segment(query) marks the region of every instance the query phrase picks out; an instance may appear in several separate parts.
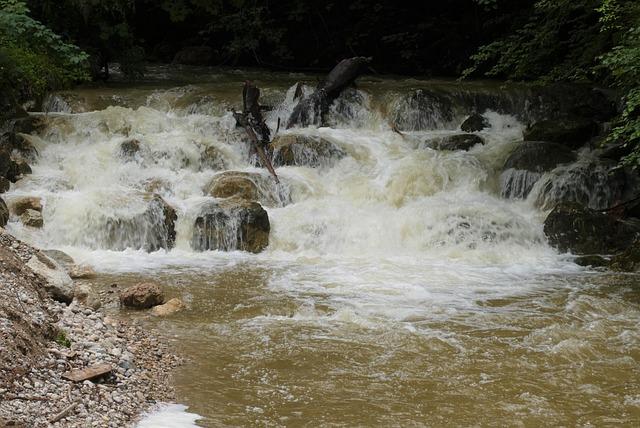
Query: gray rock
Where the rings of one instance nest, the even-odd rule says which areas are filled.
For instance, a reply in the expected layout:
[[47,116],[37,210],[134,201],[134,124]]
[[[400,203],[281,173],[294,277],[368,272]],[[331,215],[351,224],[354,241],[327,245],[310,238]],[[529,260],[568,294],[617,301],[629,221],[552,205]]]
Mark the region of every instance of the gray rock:
[[40,228],[44,226],[43,218],[41,212],[31,209],[27,209],[20,217],[21,222],[26,226],[36,228]]
[[35,273],[41,276],[45,279],[46,283],[45,290],[56,300],[65,303],[71,303],[74,296],[74,291],[73,282],[62,266],[61,266],[53,260],[40,252],[30,258],[26,265]]

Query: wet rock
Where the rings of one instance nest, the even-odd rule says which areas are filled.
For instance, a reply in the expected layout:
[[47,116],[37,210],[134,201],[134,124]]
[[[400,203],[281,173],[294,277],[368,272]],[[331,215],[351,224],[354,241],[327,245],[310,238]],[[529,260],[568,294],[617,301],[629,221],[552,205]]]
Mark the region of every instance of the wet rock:
[[569,251],[575,254],[612,254],[622,250],[629,246],[640,233],[637,227],[627,222],[612,217],[606,214],[589,209],[577,203],[564,203],[554,208],[547,217],[544,223],[544,232],[552,246],[563,252]]
[[518,145],[506,160],[500,177],[501,187],[501,196],[508,198],[526,198],[537,181],[541,178],[543,173],[552,170],[558,165],[575,161],[576,155],[570,151],[567,147],[556,143],[527,141]]
[[621,160],[624,157],[628,155],[633,151],[634,145],[630,143],[626,142],[607,143],[602,149],[602,152],[600,153],[600,157],[613,160],[617,162]]
[[460,151],[467,151],[476,145],[484,145],[484,141],[481,137],[474,134],[456,134],[433,140],[431,143],[432,147],[438,150]]
[[138,309],[147,309],[164,303],[164,295],[158,284],[148,283],[141,283],[127,288],[120,293],[119,298],[121,305],[126,307]]
[[43,277],[46,281],[45,290],[56,300],[65,303],[70,303],[74,297],[73,282],[63,267],[42,253],[39,252],[30,258],[26,265],[35,273]]
[[213,58],[213,50],[208,46],[192,46],[188,47],[185,47],[176,53],[173,59],[173,63],[187,65],[209,65]]
[[126,159],[130,159],[134,158],[137,153],[141,150],[141,143],[136,139],[130,139],[125,141],[120,144],[120,156]]
[[314,167],[330,165],[337,160],[344,158],[346,154],[343,150],[331,142],[323,138],[315,136],[310,136],[288,134],[277,136],[271,144],[273,151],[273,162],[274,166],[307,166]]
[[201,155],[200,161],[202,168],[210,169],[215,170],[222,170],[226,169],[226,163],[223,154],[216,147],[212,146],[207,146],[204,150]]
[[96,274],[95,270],[90,266],[83,264],[77,265],[75,264],[69,267],[68,272],[69,276],[73,279],[88,279],[95,278]]
[[38,211],[30,209],[27,209],[20,217],[21,222],[26,226],[36,228],[40,228],[44,225],[42,213]]
[[578,265],[586,267],[605,267],[609,265],[609,260],[601,256],[597,255],[587,255],[583,256],[579,256],[573,261]]
[[640,272],[640,240],[636,240],[632,245],[622,252],[613,257],[611,261],[610,268],[617,271],[630,272]]
[[29,166],[27,162],[21,159],[12,159],[9,169],[5,177],[12,182],[16,182],[24,176],[32,173],[31,167]]
[[444,123],[451,122],[454,116],[454,111],[452,103],[450,99],[443,95],[433,91],[425,89],[419,89],[401,99],[395,108],[393,114],[393,123],[394,127],[401,131],[416,131],[432,129],[436,129]]
[[257,201],[266,206],[280,206],[288,202],[286,197],[282,196],[279,188],[273,180],[271,176],[265,174],[250,172],[230,171],[226,171],[213,177],[213,178],[204,191],[210,195],[217,198],[227,198],[236,196],[243,199]]
[[0,225],[1,227],[5,227],[9,219],[9,210],[6,204],[3,199],[0,198]]
[[576,149],[582,146],[598,133],[598,127],[597,123],[589,119],[579,118],[566,118],[562,119],[543,120],[535,123],[527,128],[523,134],[525,141],[546,141],[558,143],[566,146],[572,149]]
[[176,235],[175,224],[177,217],[176,210],[157,194],[148,194],[143,196],[147,207],[144,212],[129,218],[107,218],[101,232],[103,236],[104,245],[110,249],[121,251],[127,248],[142,249],[149,252],[156,251],[160,249],[169,249],[173,247]]
[[549,176],[545,177],[546,182],[542,182],[536,200],[536,204],[544,209],[550,209],[560,203],[566,203],[575,202],[592,209],[603,209],[611,207],[622,200],[626,182],[625,174],[623,170],[615,168],[616,164],[610,161],[584,159],[579,162],[557,168]]
[[75,284],[74,289],[74,300],[81,304],[81,305],[89,307],[95,310],[99,309],[102,305],[100,297],[98,293],[94,291],[90,285],[85,283]]
[[192,239],[192,246],[196,251],[215,250],[230,251],[239,250],[257,253],[262,251],[268,246],[269,240],[270,225],[268,215],[259,203],[245,200],[239,197],[234,197],[217,201],[213,201],[204,206],[196,219]]
[[31,196],[27,197],[22,197],[14,199],[10,203],[10,212],[17,216],[20,216],[28,210],[32,210],[42,212],[42,202],[40,197]]
[[473,132],[482,131],[482,130],[490,127],[489,121],[481,115],[477,113],[473,113],[466,119],[465,119],[461,125],[461,130],[465,132]]
[[168,316],[183,310],[187,307],[179,298],[174,298],[161,305],[156,306],[151,309],[151,314],[155,316]]
[[8,179],[9,172],[12,167],[13,169],[13,160],[11,157],[10,153],[7,149],[3,147],[4,148],[0,148],[0,175]]
[[57,263],[68,271],[75,263],[74,259],[66,253],[62,251],[54,249],[49,249],[47,250],[42,250],[42,254],[43,253],[48,257],[52,259]]
[[4,177],[0,177],[0,193],[4,193],[10,190],[10,186],[11,182],[6,178]]

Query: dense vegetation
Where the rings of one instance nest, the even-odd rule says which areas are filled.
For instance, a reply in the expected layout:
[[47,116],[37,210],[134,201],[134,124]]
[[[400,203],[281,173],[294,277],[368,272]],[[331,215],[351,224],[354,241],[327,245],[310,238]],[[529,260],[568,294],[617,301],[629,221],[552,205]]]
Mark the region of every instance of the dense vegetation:
[[0,54],[1,92],[17,100],[39,98],[48,90],[88,79],[109,78],[110,64],[117,62],[125,75],[136,79],[144,74],[144,61],[171,62],[183,48],[198,47],[196,60],[183,56],[181,62],[209,65],[253,66],[293,70],[324,70],[342,58],[355,55],[373,56],[372,70],[383,73],[393,73],[476,77],[483,76],[526,81],[584,81],[620,88],[625,108],[611,132],[611,140],[627,142],[636,149],[625,161],[635,165],[640,164],[640,77],[640,7],[637,0],[477,0],[426,1],[418,5],[378,0],[357,0],[349,2],[333,0],[284,0],[276,2],[264,0],[0,0]]

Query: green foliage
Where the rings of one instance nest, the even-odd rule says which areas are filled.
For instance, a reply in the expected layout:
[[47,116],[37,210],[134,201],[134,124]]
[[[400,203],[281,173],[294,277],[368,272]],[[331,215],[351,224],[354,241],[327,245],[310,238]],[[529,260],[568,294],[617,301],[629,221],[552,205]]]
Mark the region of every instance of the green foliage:
[[48,90],[65,87],[88,78],[87,67],[87,55],[74,45],[64,42],[62,38],[40,23],[27,15],[29,11],[24,2],[19,0],[0,0],[0,72],[2,93],[10,97],[15,101],[21,101],[31,98],[41,98]]
[[64,330],[59,330],[57,335],[55,338],[55,342],[59,345],[68,348],[71,346],[71,342],[67,336]]
[[505,37],[482,47],[471,57],[473,64],[463,72],[463,78],[478,74],[517,80],[540,80],[545,81],[568,80],[589,80],[593,78],[597,59],[610,40],[610,32],[603,27],[597,9],[602,0],[538,0],[534,5],[528,20],[524,25]]

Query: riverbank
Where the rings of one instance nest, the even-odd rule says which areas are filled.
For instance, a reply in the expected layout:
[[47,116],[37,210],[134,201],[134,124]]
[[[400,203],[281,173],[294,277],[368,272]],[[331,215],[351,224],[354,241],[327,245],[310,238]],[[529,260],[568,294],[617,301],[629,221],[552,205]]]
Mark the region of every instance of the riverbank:
[[[0,308],[0,426],[35,427],[120,427],[133,426],[141,414],[153,408],[156,404],[174,398],[170,372],[182,361],[154,333],[127,321],[114,318],[85,306],[75,300],[69,305],[55,301],[44,292],[45,280],[28,267],[27,263],[39,251],[1,230],[0,235],[0,288],[2,295]],[[99,365],[110,365],[111,370],[102,377],[76,382],[64,378],[75,370]]]

